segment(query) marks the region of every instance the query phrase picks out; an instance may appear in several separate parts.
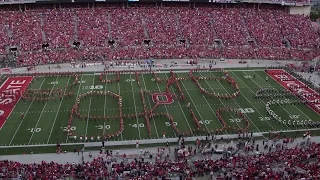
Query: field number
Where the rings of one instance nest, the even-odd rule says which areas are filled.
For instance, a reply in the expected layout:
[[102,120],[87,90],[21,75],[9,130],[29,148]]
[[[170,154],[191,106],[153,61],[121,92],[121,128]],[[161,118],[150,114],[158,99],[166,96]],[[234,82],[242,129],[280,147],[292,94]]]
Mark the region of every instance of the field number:
[[240,123],[241,121],[241,119],[240,118],[236,118],[234,119],[230,119],[228,120],[232,123]]
[[[75,131],[76,129],[76,127],[75,126],[71,126],[70,129],[71,131]],[[68,127],[60,127],[64,130],[62,131],[68,131]]]
[[244,75],[244,78],[251,79],[253,77],[251,76],[246,75],[245,77]]
[[134,79],[129,79],[125,80],[125,82],[134,82],[136,80]]
[[[171,122],[165,122],[166,127],[167,126],[171,126]],[[177,122],[173,122],[173,123],[176,127],[178,124]]]
[[84,81],[78,81],[78,83],[82,83],[81,84],[86,82]]
[[155,81],[155,78],[152,78],[151,81]]
[[292,119],[296,120],[299,119],[300,115],[289,115],[289,118]]
[[103,85],[98,85],[94,86],[84,86],[81,88],[86,89],[95,90],[99,90],[103,89]]
[[201,120],[200,119],[199,124],[207,124],[207,125],[211,123],[212,120]]
[[41,130],[41,128],[30,128],[32,129],[28,129],[31,133],[38,132],[42,131]]
[[105,129],[110,129],[112,127],[109,125],[104,125],[106,126],[100,125],[99,126],[95,126],[100,130]]
[[260,121],[270,121],[271,119],[271,117],[259,117]]
[[142,123],[138,124],[130,124],[128,125],[134,128],[139,128],[137,127],[142,128],[146,126]]
[[55,81],[53,82],[48,83],[54,85],[58,84],[58,81]]
[[255,111],[251,108],[239,108],[238,110],[242,113],[244,114],[247,113],[254,113]]

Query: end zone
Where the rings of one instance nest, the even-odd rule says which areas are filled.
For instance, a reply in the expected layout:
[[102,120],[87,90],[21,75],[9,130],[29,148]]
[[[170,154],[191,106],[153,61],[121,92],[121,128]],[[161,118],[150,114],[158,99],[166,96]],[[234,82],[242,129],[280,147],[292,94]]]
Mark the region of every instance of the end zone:
[[1,129],[9,116],[18,102],[20,100],[21,96],[26,89],[33,78],[32,76],[26,76],[22,77],[11,77],[9,78],[1,85],[0,90],[1,95],[0,98],[0,129]]

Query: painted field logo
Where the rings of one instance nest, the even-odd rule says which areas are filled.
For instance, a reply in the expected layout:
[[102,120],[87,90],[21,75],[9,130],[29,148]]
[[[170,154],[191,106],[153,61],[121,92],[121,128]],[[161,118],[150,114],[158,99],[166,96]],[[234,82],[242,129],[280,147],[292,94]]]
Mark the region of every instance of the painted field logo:
[[32,81],[33,77],[12,77],[10,78],[9,78],[4,82],[0,88],[1,97],[0,98],[0,117],[1,115],[0,122],[0,130],[7,119],[14,108],[19,99],[20,99],[21,95],[26,89],[31,81]]
[[170,104],[174,102],[174,101],[171,94],[169,93],[156,93],[152,94],[152,99],[154,103],[165,104]]

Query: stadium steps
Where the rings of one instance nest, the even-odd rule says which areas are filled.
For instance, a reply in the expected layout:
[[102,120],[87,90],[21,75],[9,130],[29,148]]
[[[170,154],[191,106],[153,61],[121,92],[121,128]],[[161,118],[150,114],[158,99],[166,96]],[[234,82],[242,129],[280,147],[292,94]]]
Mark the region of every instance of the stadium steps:
[[144,33],[145,39],[150,39],[150,38],[147,28],[146,22],[144,18],[142,17],[141,16],[142,26],[144,30]]
[[282,42],[285,46],[287,48],[291,48],[291,43],[290,45],[289,39],[288,41],[285,37],[282,41]]
[[210,20],[211,18],[210,24],[212,28],[214,35],[215,38],[219,38],[218,37],[214,24],[214,18],[213,18],[211,13],[209,13]]
[[107,21],[108,23],[108,32],[109,36],[108,34],[109,39],[112,39],[112,32],[111,34],[112,30],[111,27],[112,29],[111,24],[111,16],[109,12],[108,13]]
[[247,27],[247,22],[244,17],[242,13],[240,13],[241,20],[244,27],[244,32],[246,33],[246,37],[247,39],[251,39],[251,37],[248,26]]
[[[212,31],[213,29],[214,36],[214,40],[213,45],[214,47],[218,47],[220,49],[224,48],[224,45],[223,40],[218,37],[215,27],[214,23],[215,21],[211,13],[208,14],[211,20],[210,23]],[[221,51],[220,54],[221,56]]]
[[274,13],[270,13],[272,14],[274,19],[276,23],[276,25],[280,30],[283,38],[286,38],[283,36],[283,32],[280,24],[278,21],[278,19],[277,19],[275,14]]
[[13,38],[13,35],[11,30],[10,29],[9,25],[5,25],[6,32],[8,37],[9,37],[9,39]]
[[73,36],[74,41],[78,41],[78,29],[79,19],[75,13],[73,17],[74,32],[74,38]]
[[43,15],[44,14],[40,13],[40,22],[41,30],[42,38],[43,42],[47,42],[47,40],[45,32],[43,31],[44,23]]

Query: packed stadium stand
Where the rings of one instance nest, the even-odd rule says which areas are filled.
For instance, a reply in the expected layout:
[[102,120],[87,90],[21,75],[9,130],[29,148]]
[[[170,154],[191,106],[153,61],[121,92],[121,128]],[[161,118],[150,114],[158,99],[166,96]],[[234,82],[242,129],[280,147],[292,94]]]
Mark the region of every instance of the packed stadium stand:
[[45,63],[68,62],[76,60],[98,60],[164,58],[168,59],[177,58],[189,58],[264,59],[280,59],[310,60],[320,55],[319,45],[320,41],[320,35],[313,27],[311,22],[307,16],[289,14],[285,6],[265,5],[256,6],[248,4],[244,5],[229,4],[225,6],[218,4],[203,4],[190,6],[190,4],[170,4],[159,5],[153,4],[98,4],[94,6],[77,5],[73,6],[63,4],[58,6],[31,6],[24,9],[3,7],[0,20],[0,53],[4,55],[14,52],[16,56],[16,66],[27,66]]
[[[0,178],[5,179],[11,179],[15,178],[24,179],[64,179],[68,178],[81,179],[109,179],[113,180],[122,178],[127,179],[153,179],[157,177],[164,179],[173,175],[177,175],[187,180],[196,179],[200,178],[206,175],[211,175],[213,179],[219,180],[230,179],[272,179],[276,180],[283,179],[319,179],[319,166],[317,162],[320,153],[319,144],[309,142],[308,146],[290,148],[288,149],[278,146],[274,148],[270,147],[271,151],[265,154],[255,155],[250,155],[242,154],[236,155],[230,158],[210,158],[212,151],[208,153],[209,157],[205,157],[195,160],[191,160],[190,158],[171,160],[164,158],[161,160],[148,159],[150,158],[142,156],[140,158],[130,159],[125,155],[117,158],[117,162],[110,163],[109,158],[98,157],[94,158],[92,162],[74,163],[61,164],[53,162],[47,162],[28,164],[22,164],[18,162],[4,160],[0,162],[0,166],[2,170],[0,173]],[[196,151],[190,151],[190,156],[194,156]],[[107,154],[107,157],[111,157],[111,154]],[[167,148],[163,150],[167,153]],[[246,150],[247,153],[252,150]]]

